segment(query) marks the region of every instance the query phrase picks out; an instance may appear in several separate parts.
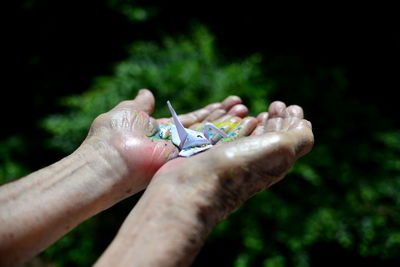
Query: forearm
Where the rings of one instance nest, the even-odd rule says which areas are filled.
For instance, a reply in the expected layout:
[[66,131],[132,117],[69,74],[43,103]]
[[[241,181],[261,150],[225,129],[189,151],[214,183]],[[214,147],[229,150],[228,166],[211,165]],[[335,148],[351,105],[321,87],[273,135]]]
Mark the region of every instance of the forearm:
[[[187,175],[193,177],[199,171],[194,171],[183,176],[176,176],[172,173],[169,175],[155,176],[143,196],[125,221],[117,236],[109,247],[99,260],[96,266],[188,266],[202,247],[207,236],[221,218],[221,214],[214,209],[212,202],[205,193],[209,190],[184,181]],[[213,179],[213,177],[201,177],[197,175],[197,179]]]
[[[133,185],[123,181],[127,172],[126,166],[121,161],[117,152],[105,148],[83,145],[79,149],[69,156],[50,166],[40,170],[14,182],[0,187],[0,265],[13,265],[23,262],[43,250],[81,222],[99,212],[109,207],[119,200],[131,194],[128,190],[134,191]],[[112,152],[112,156],[106,158],[101,155]],[[113,159],[111,163],[108,159]]]
[[141,199],[125,221],[117,236],[96,264],[100,266],[189,266],[208,234],[217,222],[221,220],[254,194],[269,187],[282,179],[297,158],[309,152],[314,141],[310,123],[302,119],[303,113],[300,107],[292,106],[287,108],[283,102],[274,102],[268,112],[259,117],[260,122],[255,130],[255,135],[229,143],[218,145],[211,149],[188,159],[179,158],[165,164],[156,174]]
[[271,136],[265,141],[256,140],[252,138],[238,149],[235,145],[227,146],[223,149],[215,149],[213,154],[204,153],[188,159],[177,159],[171,162],[155,175],[143,196],[125,221],[116,238],[102,256],[97,264],[101,266],[188,266],[202,246],[206,237],[216,224],[254,194],[268,187],[283,177],[290,165],[291,159],[289,149],[282,148],[288,146],[289,141],[275,136]]

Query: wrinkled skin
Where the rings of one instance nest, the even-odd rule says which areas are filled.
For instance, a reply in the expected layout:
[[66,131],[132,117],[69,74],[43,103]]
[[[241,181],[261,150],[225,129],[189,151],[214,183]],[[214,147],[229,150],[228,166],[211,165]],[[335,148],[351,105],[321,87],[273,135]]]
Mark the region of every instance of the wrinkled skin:
[[180,116],[184,126],[200,130],[203,122],[210,121],[224,128],[231,138],[212,141],[217,143],[213,148],[190,158],[176,158],[177,148],[168,141],[155,141],[149,138],[157,129],[157,124],[169,122],[170,119],[154,119],[150,117],[154,104],[154,98],[150,91],[142,89],[134,100],[124,101],[110,111],[99,116],[94,122],[85,141],[74,153],[53,164],[16,181],[0,187],[0,266],[14,266],[24,262],[46,248],[80,223],[149,185],[145,193],[127,218],[114,241],[100,259],[97,265],[112,266],[188,266],[201,247],[207,235],[216,224],[251,196],[282,179],[297,158],[309,152],[313,143],[311,124],[303,119],[303,112],[299,106],[286,107],[281,101],[271,104],[269,111],[261,114],[256,118],[243,118],[247,113],[247,108],[240,104],[240,97],[229,97],[221,103],[212,104],[195,112]]
[[[126,177],[124,185],[126,189],[131,188],[130,192],[137,192],[145,188],[157,170],[163,165],[170,160],[177,157],[179,150],[171,141],[165,140],[153,140],[149,138],[157,131],[159,124],[172,122],[170,118],[165,118],[157,120],[151,117],[154,107],[154,98],[150,90],[142,89],[134,100],[123,101],[112,110],[97,117],[93,123],[84,144],[89,145],[100,151],[105,151],[104,156],[107,161],[111,162],[116,159],[107,159],[111,156],[114,157],[114,153],[109,153],[110,150],[116,150],[121,157],[127,170],[124,174]],[[199,126],[209,121],[215,121],[225,116],[226,119],[235,118],[239,120],[247,114],[247,108],[241,104],[240,98],[233,96],[226,99],[221,103],[215,103],[193,112],[180,116],[180,119],[185,127],[189,127],[193,125]]]
[[[310,122],[303,119],[303,110],[298,106],[287,106],[281,102],[273,102],[267,112],[262,113],[256,118],[247,118],[242,120],[242,127],[235,140],[222,140],[214,147],[202,153],[189,158],[178,158],[168,162],[160,168],[153,178],[145,193],[127,218],[114,241],[102,256],[97,264],[101,266],[128,266],[134,263],[135,266],[189,266],[203,244],[206,237],[213,227],[254,194],[269,187],[283,178],[297,159],[310,151],[314,141]],[[259,203],[265,205],[269,203]],[[247,135],[251,136],[240,138]]]
[[[79,148],[70,155],[51,165],[13,182],[0,187],[0,266],[16,266],[26,261],[46,248],[83,221],[108,208],[125,198],[144,189],[159,168],[177,154],[177,148],[167,141],[153,142],[149,137],[157,128],[157,124],[168,122],[169,118],[156,120],[150,116],[154,106],[154,98],[151,92],[147,90],[141,90],[134,100],[124,101],[110,111],[99,116],[93,123],[87,137]],[[225,115],[233,116],[239,119],[247,114],[247,108],[240,104],[241,100],[237,97],[229,97],[221,103],[214,103],[194,112],[181,116],[182,122],[187,126],[200,124],[205,121],[215,120]]]

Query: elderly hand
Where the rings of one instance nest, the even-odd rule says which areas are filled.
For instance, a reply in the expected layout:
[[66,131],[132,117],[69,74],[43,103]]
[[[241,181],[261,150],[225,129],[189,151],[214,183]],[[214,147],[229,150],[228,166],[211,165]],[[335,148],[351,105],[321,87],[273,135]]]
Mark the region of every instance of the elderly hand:
[[[177,147],[167,140],[153,140],[149,138],[158,130],[158,124],[171,121],[171,119],[164,118],[156,120],[150,116],[154,108],[154,98],[150,90],[142,89],[134,100],[123,101],[109,112],[99,115],[93,123],[83,146],[88,146],[95,150],[104,160],[104,164],[111,164],[110,173],[116,176],[115,179],[121,182],[123,191],[130,195],[145,188],[153,176],[159,168],[171,159],[175,158],[179,152]],[[222,103],[213,103],[203,108],[184,115],[179,116],[181,121],[185,127],[195,126],[200,127],[202,123],[209,121],[220,121],[226,118],[234,118],[239,119],[247,114],[247,108],[241,104],[240,98],[236,96],[226,98]]]
[[[157,131],[157,124],[168,121],[169,119],[156,120],[150,117],[154,104],[154,98],[151,92],[147,90],[141,90],[134,100],[122,102],[109,112],[103,114],[96,118],[91,127],[87,137],[79,148],[72,154],[51,165],[18,180],[0,187],[0,265],[11,266],[19,265],[46,248],[80,223],[125,198],[145,188],[157,170],[169,160],[177,155],[177,148],[169,141],[153,142],[148,136]],[[181,116],[181,120],[187,127],[205,121],[216,120],[227,114],[242,117],[247,113],[247,108],[240,104],[241,100],[237,97],[229,97],[221,103],[215,103],[193,112]]]
[[[314,141],[310,122],[303,119],[303,110],[298,106],[287,106],[281,102],[275,102],[270,105],[269,111],[260,114],[257,119],[249,118],[243,120],[241,127],[236,128],[232,140],[223,139],[214,147],[190,158],[179,158],[168,162],[159,169],[141,199],[127,218],[113,242],[99,260],[98,266],[188,266],[203,244],[207,235],[216,224],[253,195],[281,180],[297,159],[310,151]],[[250,136],[234,140],[235,136],[240,137],[251,134]]]

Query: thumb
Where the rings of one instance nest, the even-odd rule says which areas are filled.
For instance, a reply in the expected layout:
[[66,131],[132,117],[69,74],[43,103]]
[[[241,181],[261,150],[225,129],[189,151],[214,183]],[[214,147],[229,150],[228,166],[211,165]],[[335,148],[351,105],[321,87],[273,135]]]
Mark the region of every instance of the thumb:
[[119,103],[114,109],[118,109],[122,108],[127,109],[138,111],[142,111],[145,112],[150,115],[153,111],[154,110],[155,100],[153,95],[150,90],[144,89],[140,89],[134,100],[126,100]]
[[155,100],[153,95],[151,91],[147,89],[140,89],[136,97],[133,101],[133,106],[137,109],[141,110],[149,114],[149,115],[153,112],[155,103]]

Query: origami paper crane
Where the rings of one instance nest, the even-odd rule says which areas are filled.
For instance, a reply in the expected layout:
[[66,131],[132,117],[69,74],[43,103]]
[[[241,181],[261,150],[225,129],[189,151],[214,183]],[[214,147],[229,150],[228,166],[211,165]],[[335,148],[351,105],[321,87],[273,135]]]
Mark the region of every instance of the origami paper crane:
[[[168,127],[165,127],[160,130],[160,135],[162,138],[168,135],[168,131],[170,131],[172,141],[175,145],[179,147],[180,151],[179,156],[188,157],[195,154],[206,150],[212,147],[211,139],[215,134],[219,134],[225,138],[228,138],[227,134],[223,131],[219,129],[211,123],[205,123],[204,127],[203,132],[200,132],[185,128],[180,121],[177,114],[168,100],[167,102],[168,106],[171,113],[174,121],[174,125],[168,125]],[[214,131],[215,133],[210,132]]]

